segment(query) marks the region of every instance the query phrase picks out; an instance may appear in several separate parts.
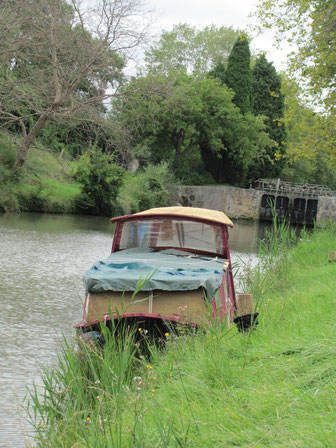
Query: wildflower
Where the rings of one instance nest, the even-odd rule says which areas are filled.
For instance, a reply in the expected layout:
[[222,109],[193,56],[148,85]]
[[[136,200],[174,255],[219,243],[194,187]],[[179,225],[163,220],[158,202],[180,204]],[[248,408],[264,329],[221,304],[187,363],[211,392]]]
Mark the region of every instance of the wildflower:
[[155,393],[155,389],[152,389],[151,392],[154,393]]
[[150,395],[153,397],[156,395],[153,393]]
[[157,377],[154,377],[153,380],[157,380]]
[[271,302],[271,299],[268,299],[268,302]]
[[261,294],[265,293],[264,292],[264,289],[262,289]]
[[165,334],[165,337],[169,338],[167,337],[169,337],[169,333],[167,331]]
[[288,300],[292,302],[292,298],[288,298],[290,299]]
[[142,328],[138,328],[138,331],[141,332],[142,330]]
[[97,395],[97,399],[98,401],[102,401],[102,397],[98,396]]
[[174,376],[170,373],[169,376],[170,377]]
[[91,421],[90,417],[87,417],[86,420],[87,423],[91,423]]

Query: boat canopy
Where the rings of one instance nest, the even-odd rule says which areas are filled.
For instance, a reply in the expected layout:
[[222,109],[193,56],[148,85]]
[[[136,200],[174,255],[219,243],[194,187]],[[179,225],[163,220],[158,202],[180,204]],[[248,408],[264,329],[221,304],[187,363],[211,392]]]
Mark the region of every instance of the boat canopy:
[[223,276],[228,266],[228,262],[222,259],[204,256],[200,257],[192,253],[171,249],[158,252],[147,248],[135,248],[112,253],[106,260],[96,263],[83,277],[85,289],[90,292],[97,293],[107,291],[135,291],[139,285],[139,280],[145,281],[140,290],[145,291],[159,290],[168,291],[185,291],[196,290],[201,287],[205,289],[208,299],[212,298],[222,282]]
[[191,207],[173,206],[171,207],[167,207],[153,208],[142,212],[136,213],[132,215],[128,215],[112,218],[111,222],[123,221],[134,218],[158,217],[162,216],[165,217],[188,218],[192,218],[203,221],[209,221],[222,224],[233,228],[233,223],[223,212],[209,209]]

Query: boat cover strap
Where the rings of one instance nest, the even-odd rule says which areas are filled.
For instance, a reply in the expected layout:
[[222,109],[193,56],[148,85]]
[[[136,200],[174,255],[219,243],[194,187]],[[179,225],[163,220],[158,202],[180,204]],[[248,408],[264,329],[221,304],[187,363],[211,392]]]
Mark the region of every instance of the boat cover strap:
[[134,291],[137,287],[138,281],[148,279],[140,290],[146,291],[157,290],[174,291],[195,290],[201,287],[205,289],[208,298],[212,299],[221,282],[227,265],[224,260],[205,256],[200,256],[190,253],[173,249],[162,250],[158,252],[151,249],[136,248],[124,250],[111,254],[106,260],[97,262],[90,270],[86,272],[83,278],[85,289],[91,292],[116,291]]

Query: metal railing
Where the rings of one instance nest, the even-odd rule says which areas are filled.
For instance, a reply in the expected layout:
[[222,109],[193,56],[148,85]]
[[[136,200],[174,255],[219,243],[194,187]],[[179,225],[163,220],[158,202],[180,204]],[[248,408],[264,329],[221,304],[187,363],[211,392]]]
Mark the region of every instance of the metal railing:
[[284,181],[272,179],[258,179],[255,183],[255,189],[260,190],[271,193],[281,194],[288,195],[294,195],[303,197],[307,197],[316,198],[319,196],[334,196],[335,194],[331,189],[324,185],[308,184],[293,183]]

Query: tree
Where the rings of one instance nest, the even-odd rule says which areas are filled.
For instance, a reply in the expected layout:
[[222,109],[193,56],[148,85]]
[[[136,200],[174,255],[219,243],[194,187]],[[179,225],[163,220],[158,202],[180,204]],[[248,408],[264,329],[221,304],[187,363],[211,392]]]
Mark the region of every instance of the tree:
[[64,0],[2,0],[0,16],[0,58],[1,66],[0,79],[0,118],[3,126],[9,128],[20,125],[22,136],[15,165],[17,169],[24,164],[30,147],[43,128],[51,121],[75,119],[75,120],[95,122],[99,121],[106,99],[116,94],[116,88],[121,78],[121,73],[127,52],[139,44],[144,36],[145,27],[135,19],[142,14],[141,0],[95,0],[88,2],[73,0],[68,3]]
[[234,103],[238,106],[242,113],[250,112],[252,108],[252,82],[250,66],[250,61],[251,57],[250,53],[249,44],[246,34],[241,34],[236,41],[229,56],[227,68],[225,74],[225,84],[232,89],[235,94],[233,99]]
[[250,113],[243,115],[239,113],[228,123],[223,122],[222,140],[223,150],[214,153],[205,133],[201,135],[200,144],[201,154],[207,170],[212,174],[217,183],[223,183],[242,186],[248,185],[251,182],[248,176],[249,168],[259,160],[264,158],[266,148],[274,143],[265,132],[265,125],[262,117],[255,117]]
[[[231,166],[235,167],[234,172],[239,171],[238,178],[242,180],[250,163],[263,149],[271,141],[263,131],[264,127],[263,121],[251,114],[243,116],[238,109],[232,102],[232,94],[227,87],[222,85],[219,80],[210,78],[200,79],[181,75],[177,78],[157,77],[150,76],[134,80],[128,88],[136,94],[122,98],[120,106],[121,118],[131,131],[134,139],[134,144],[145,142],[150,149],[152,156],[151,163],[158,163],[166,160],[181,179],[191,167],[186,164],[191,153],[195,159],[200,153],[201,146],[203,153],[211,154],[215,161],[216,168],[219,164],[219,159],[225,156],[230,160]],[[223,176],[218,179],[223,180]]]
[[221,62],[220,62],[216,64],[216,65],[213,69],[208,72],[208,77],[212,78],[216,78],[220,80],[222,84],[225,84],[225,79],[226,69],[225,65]]
[[277,73],[273,64],[267,61],[266,56],[262,55],[257,59],[252,72],[253,110],[255,115],[262,115],[265,117],[266,131],[274,142],[274,144],[266,149],[265,157],[252,166],[250,170],[252,178],[268,177],[272,178],[277,177],[283,167],[286,138],[286,132],[283,120],[284,114],[284,97],[281,91],[281,78]]
[[290,66],[292,74],[299,75],[302,80],[308,81],[312,98],[322,100],[327,109],[335,109],[336,101],[336,5],[335,0],[316,0],[312,1],[302,0],[259,0],[256,15],[260,18],[262,28],[271,28],[277,31],[278,44],[285,40],[295,46],[290,59]]
[[226,65],[228,57],[239,32],[230,27],[222,27],[218,28],[214,25],[208,26],[200,30],[188,24],[180,24],[174,26],[171,32],[164,31],[161,36],[159,41],[153,45],[146,53],[146,66],[145,70],[147,74],[163,74],[167,75],[176,72],[180,74],[187,74],[196,76],[205,77],[208,71],[220,62]]
[[336,189],[336,120],[334,114],[327,114],[319,112],[313,109],[311,105],[306,104],[301,86],[288,76],[282,75],[282,87],[285,97],[285,110],[284,121],[287,131],[287,145],[285,157],[286,164],[280,176],[285,180],[300,182],[305,182],[318,183],[328,185],[331,189]]

